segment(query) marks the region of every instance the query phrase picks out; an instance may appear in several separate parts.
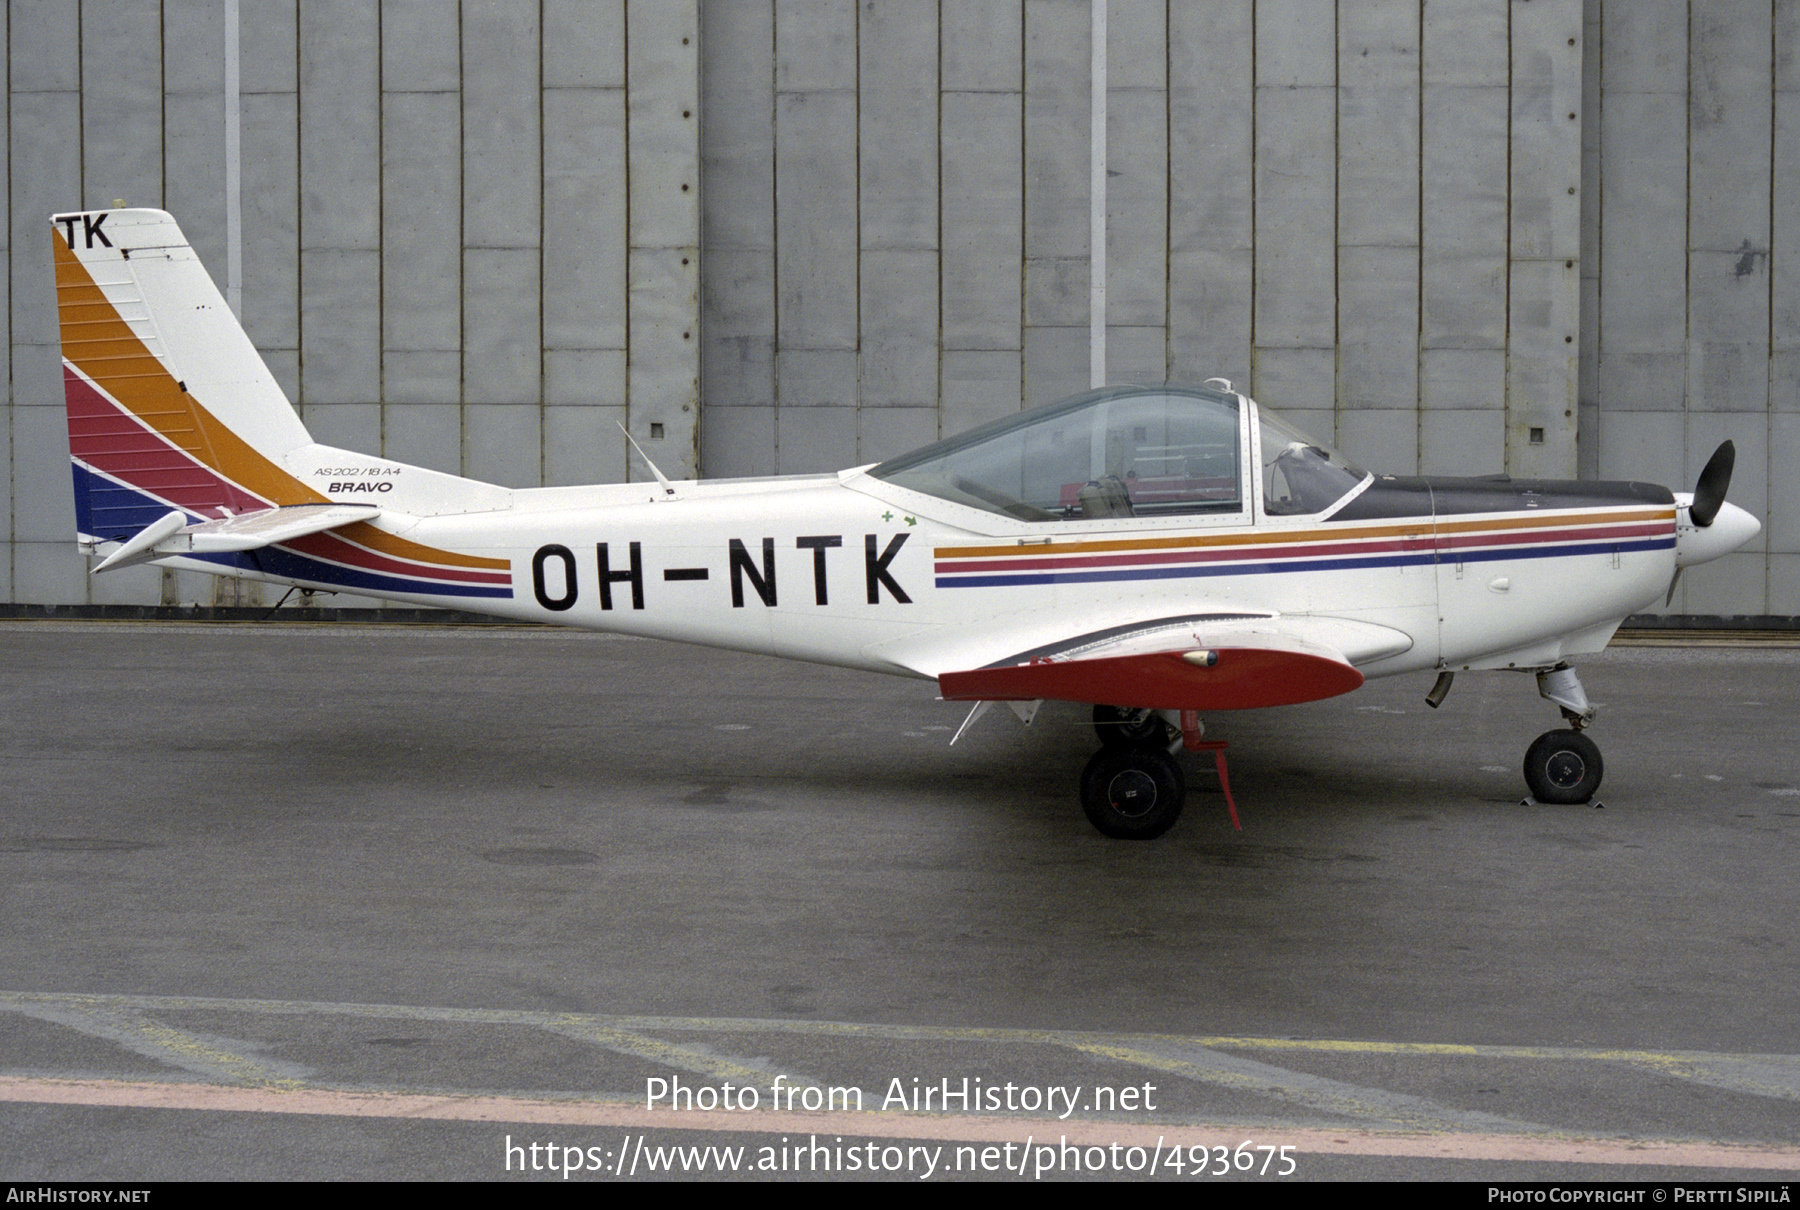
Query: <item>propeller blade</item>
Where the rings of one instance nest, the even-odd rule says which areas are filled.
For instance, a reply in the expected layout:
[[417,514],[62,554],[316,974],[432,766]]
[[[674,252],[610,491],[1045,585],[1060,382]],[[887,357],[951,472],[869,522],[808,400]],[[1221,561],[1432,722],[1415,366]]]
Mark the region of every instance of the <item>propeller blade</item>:
[[1725,500],[1735,463],[1735,448],[1732,441],[1726,440],[1717,448],[1698,478],[1690,511],[1690,519],[1697,528],[1706,528],[1711,526]]

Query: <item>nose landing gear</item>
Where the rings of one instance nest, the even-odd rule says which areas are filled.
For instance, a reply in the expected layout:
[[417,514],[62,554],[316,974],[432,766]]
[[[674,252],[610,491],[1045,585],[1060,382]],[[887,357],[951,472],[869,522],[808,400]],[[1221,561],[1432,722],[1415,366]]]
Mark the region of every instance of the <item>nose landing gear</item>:
[[1598,746],[1583,733],[1598,712],[1588,701],[1574,668],[1565,664],[1538,673],[1539,694],[1559,706],[1570,728],[1551,731],[1539,736],[1528,748],[1524,762],[1524,777],[1534,800],[1550,804],[1577,804],[1591,802],[1601,783],[1604,767]]

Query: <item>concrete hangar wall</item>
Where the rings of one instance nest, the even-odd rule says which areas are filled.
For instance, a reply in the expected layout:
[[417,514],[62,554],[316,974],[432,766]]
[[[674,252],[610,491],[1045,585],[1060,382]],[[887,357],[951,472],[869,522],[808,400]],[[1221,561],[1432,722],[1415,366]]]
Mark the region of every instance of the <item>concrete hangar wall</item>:
[[126,201],[175,211],[318,438],[516,486],[639,478],[613,422],[623,419],[669,473],[786,474],[861,463],[1088,386],[1092,121],[1106,118],[1105,368],[1110,381],[1228,377],[1370,466],[1392,471],[1641,477],[1685,488],[1723,437],[1741,451],[1732,496],[1766,520],[1756,546],[1684,581],[1671,613],[1790,617],[1800,612],[1800,479],[1785,472],[1800,435],[1800,0],[1108,0],[1102,98],[1092,88],[1094,9],[1086,0],[11,0],[5,8],[8,393],[0,600],[22,605],[238,604],[229,583],[140,567],[91,580],[74,548],[45,231],[50,213]]

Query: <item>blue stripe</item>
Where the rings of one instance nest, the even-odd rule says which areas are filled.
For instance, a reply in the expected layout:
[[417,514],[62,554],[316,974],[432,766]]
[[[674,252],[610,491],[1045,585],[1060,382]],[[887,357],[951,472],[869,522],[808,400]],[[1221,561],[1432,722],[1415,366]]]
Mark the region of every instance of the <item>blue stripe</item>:
[[1018,586],[1196,578],[1309,571],[1431,565],[1435,563],[1478,562],[1565,557],[1575,555],[1672,549],[1676,544],[1673,536],[1634,542],[1477,550],[1438,558],[1431,553],[1272,562],[1215,563],[1184,566],[957,576],[936,575],[937,588]]

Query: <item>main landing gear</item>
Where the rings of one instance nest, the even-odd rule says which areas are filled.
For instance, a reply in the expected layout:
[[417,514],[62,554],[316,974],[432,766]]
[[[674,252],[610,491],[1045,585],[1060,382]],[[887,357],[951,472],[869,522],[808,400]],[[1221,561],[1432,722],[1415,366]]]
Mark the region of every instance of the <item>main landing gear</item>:
[[1222,742],[1202,740],[1203,730],[1196,711],[1159,711],[1101,705],[1093,709],[1094,727],[1103,747],[1087,764],[1080,782],[1083,810],[1094,827],[1109,838],[1148,840],[1164,835],[1180,817],[1185,799],[1185,778],[1174,754],[1177,749],[1212,752],[1234,827],[1238,820],[1227,777]]

